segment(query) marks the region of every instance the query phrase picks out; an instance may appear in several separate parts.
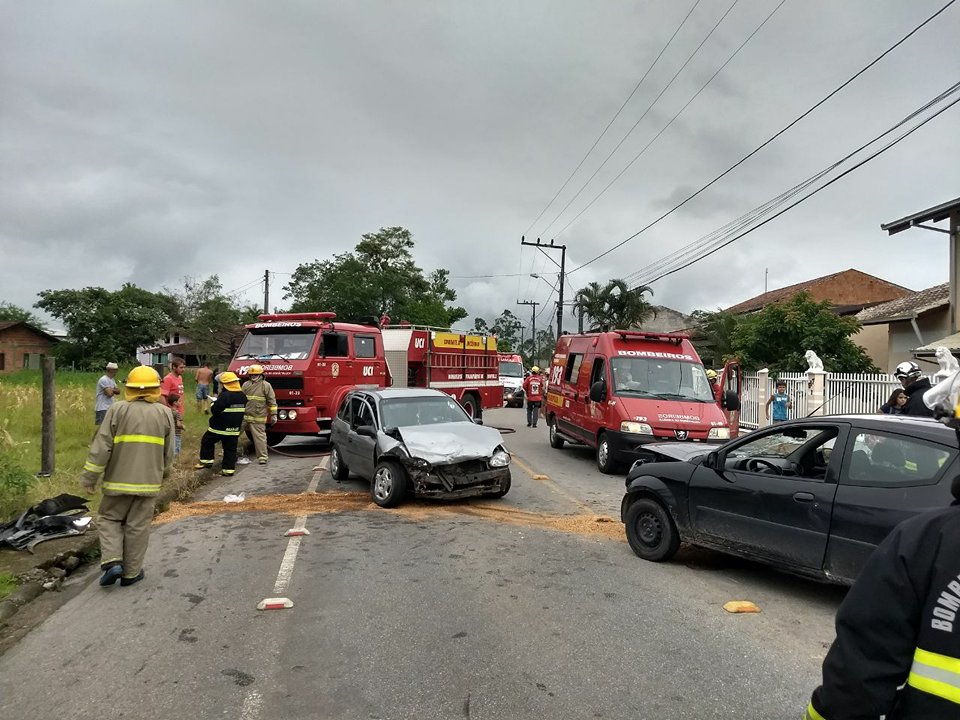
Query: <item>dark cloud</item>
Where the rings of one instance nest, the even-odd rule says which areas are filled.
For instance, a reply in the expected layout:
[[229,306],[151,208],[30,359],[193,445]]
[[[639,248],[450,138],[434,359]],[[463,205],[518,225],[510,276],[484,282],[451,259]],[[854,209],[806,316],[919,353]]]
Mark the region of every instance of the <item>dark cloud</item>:
[[[266,3],[238,0],[228,4],[72,2],[31,4],[0,2],[0,84],[5,89],[0,118],[0,299],[30,306],[41,289],[134,282],[153,289],[175,285],[182,276],[219,273],[227,290],[251,284],[247,299],[257,302],[263,269],[289,273],[300,263],[350,249],[364,232],[399,223],[413,230],[421,267],[447,267],[453,276],[511,275],[453,280],[470,314],[490,317],[526,298],[544,303],[540,323],[551,315],[548,284],[529,276],[557,271],[543,255],[519,246],[520,237],[595,139],[690,8],[654,2],[563,4],[542,0],[519,3]],[[592,207],[559,235],[572,269],[630,235],[784,125],[938,7],[940,2],[832,2],[787,3],[682,115]],[[878,223],[955,196],[960,179],[955,109],[871,165],[733,246],[655,285],[656,301],[686,311],[732,304],[761,291],[765,266],[772,288],[853,266],[918,289],[945,280],[945,241],[913,233],[888,240]],[[834,100],[697,200],[624,247],[570,276],[571,288],[636,272],[785,190],[930,98],[960,74],[960,56],[953,50],[960,12],[953,8]],[[742,0],[569,210],[546,227],[632,125],[726,8],[703,3],[574,180],[529,234],[553,237],[650,141],[773,7],[767,3]],[[920,260],[901,261],[904,244],[921,248]],[[279,299],[285,275],[277,275],[273,297]]]

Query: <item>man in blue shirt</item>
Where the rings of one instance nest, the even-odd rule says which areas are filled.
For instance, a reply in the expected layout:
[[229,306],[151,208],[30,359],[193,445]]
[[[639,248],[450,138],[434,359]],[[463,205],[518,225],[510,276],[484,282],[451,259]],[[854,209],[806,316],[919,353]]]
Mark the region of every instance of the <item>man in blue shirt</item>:
[[786,382],[781,380],[776,382],[776,392],[769,397],[766,406],[766,416],[769,421],[770,417],[770,406],[773,405],[773,415],[772,422],[776,423],[788,420],[788,410],[792,408],[792,402],[786,391]]

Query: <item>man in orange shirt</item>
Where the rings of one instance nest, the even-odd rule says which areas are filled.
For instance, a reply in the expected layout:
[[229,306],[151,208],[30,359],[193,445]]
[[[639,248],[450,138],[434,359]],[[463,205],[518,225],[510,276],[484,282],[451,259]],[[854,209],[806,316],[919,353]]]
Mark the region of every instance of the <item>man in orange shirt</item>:
[[[184,390],[182,377],[185,371],[185,361],[178,357],[172,357],[170,363],[171,372],[166,375],[161,384],[161,401],[173,411],[175,415],[182,421],[184,413],[184,405],[183,400]],[[177,455],[180,451],[180,436],[177,436],[175,450]],[[174,404],[167,399],[171,395],[176,395],[178,399]]]

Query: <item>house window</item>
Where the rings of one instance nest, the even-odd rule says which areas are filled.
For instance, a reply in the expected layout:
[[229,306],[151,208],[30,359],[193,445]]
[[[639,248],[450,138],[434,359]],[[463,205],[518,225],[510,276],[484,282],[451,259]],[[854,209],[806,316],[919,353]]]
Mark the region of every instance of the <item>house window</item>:
[[175,344],[179,344],[180,342],[180,337],[179,333],[175,333],[173,336],[172,343]]
[[0,371],[6,370],[5,369],[5,353],[0,353]]

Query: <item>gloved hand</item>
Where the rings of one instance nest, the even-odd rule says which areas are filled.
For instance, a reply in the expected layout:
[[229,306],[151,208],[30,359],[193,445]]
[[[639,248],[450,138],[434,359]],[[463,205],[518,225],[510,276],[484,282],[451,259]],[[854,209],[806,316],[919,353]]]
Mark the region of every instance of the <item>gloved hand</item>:
[[98,482],[100,478],[100,475],[89,471],[82,471],[80,479],[81,486],[87,494],[91,494],[95,493]]

